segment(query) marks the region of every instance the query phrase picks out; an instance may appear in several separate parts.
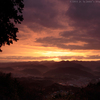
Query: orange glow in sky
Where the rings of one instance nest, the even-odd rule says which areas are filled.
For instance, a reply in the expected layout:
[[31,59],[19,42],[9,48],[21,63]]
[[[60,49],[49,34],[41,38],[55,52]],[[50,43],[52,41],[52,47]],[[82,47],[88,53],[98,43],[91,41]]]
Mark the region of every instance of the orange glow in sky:
[[1,47],[3,48],[0,48],[4,51],[0,53],[0,62],[23,61],[33,61],[52,60],[56,61],[67,60],[83,60],[87,61],[95,60],[93,61],[100,60],[100,45],[99,47],[100,41],[100,33],[99,26],[100,16],[98,14],[100,11],[98,8],[100,8],[100,5],[96,4],[88,4],[88,8],[86,4],[77,4],[71,3],[67,0],[38,0],[39,2],[35,0],[25,0],[24,2],[25,6],[23,12],[24,20],[21,25],[17,25],[19,32],[17,33],[18,41],[9,46],[7,45]]

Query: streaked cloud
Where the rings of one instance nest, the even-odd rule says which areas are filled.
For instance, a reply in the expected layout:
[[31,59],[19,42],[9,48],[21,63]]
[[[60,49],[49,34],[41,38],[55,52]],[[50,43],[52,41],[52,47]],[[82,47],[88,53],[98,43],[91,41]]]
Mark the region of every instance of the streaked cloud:
[[[100,41],[100,27],[99,29],[100,23],[100,3],[70,3],[70,0],[24,0],[25,6],[23,14],[24,16],[24,20],[21,25],[16,25],[19,27],[19,31],[18,35],[19,41],[8,49],[8,46],[4,47],[3,46],[4,52],[3,54],[2,52],[2,56],[0,59],[3,59],[7,61],[7,59],[12,60],[13,58],[14,62],[16,60],[35,60],[54,59],[52,60],[75,59],[100,59],[99,55],[100,51],[100,45],[99,47]],[[56,54],[58,56],[53,56],[49,54],[49,56],[44,54],[44,52],[48,51],[47,52],[53,51],[52,52],[58,51],[57,52],[61,51],[62,52],[68,52],[72,51],[73,53],[67,56],[66,57],[66,53],[61,56],[61,52],[60,56]],[[81,51],[81,54],[77,53]],[[75,53],[77,55],[72,55]],[[87,55],[88,53],[89,51],[89,55]]]
[[37,57],[27,56],[23,57],[25,56],[14,56],[0,57],[1,62],[0,60],[1,63],[3,60],[14,61],[14,62],[17,61],[37,61],[50,60],[58,60],[56,61],[65,60],[70,60],[68,59],[73,60],[84,60],[82,59],[89,60],[93,60],[97,59],[95,60],[100,60],[100,55],[95,55],[91,56],[86,56],[88,57],[80,56],[50,56],[52,57],[48,56],[43,56]]

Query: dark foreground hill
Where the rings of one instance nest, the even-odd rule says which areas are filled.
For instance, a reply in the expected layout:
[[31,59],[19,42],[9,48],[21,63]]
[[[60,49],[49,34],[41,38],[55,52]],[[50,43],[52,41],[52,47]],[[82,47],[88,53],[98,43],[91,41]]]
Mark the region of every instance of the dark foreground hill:
[[35,79],[35,80],[32,78],[18,78],[16,79],[11,77],[11,74],[8,74],[0,73],[0,100],[100,100],[100,82],[94,84],[90,84],[87,86],[83,88],[76,87],[70,86],[66,86],[60,85],[49,80],[41,80]]
[[70,96],[67,100],[100,100],[100,82],[96,83],[98,84],[90,84],[86,87],[84,88],[80,88],[80,90],[75,93],[71,95]]

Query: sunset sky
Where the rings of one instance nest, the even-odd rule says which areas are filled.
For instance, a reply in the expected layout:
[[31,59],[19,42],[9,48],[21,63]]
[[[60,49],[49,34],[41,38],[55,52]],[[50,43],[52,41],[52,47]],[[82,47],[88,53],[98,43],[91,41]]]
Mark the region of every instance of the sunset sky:
[[16,26],[19,28],[19,32],[17,34],[19,40],[11,45],[10,46],[6,45],[1,48],[4,51],[0,53],[0,62],[23,61],[32,61],[53,60],[57,61],[64,60],[89,60],[87,61],[96,60],[100,60],[100,4],[99,0],[95,0],[92,2],[87,2],[87,0],[80,0],[81,2],[80,3],[74,2],[78,0],[24,0],[24,4],[25,6],[23,12],[24,22],[23,20],[22,24]]

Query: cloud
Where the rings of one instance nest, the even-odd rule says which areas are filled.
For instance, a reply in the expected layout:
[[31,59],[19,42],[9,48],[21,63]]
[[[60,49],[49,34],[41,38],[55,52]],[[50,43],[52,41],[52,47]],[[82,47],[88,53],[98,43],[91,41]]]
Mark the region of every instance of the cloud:
[[[75,41],[75,40],[78,41],[82,41],[88,43],[84,45],[83,49],[91,49],[98,50],[96,49],[100,50],[99,46],[100,40],[100,28],[99,30],[100,22],[100,4],[98,3],[70,3],[69,9],[68,9],[66,13],[66,17],[68,17],[70,21],[70,24],[68,24],[74,28],[74,31],[68,32],[70,33],[66,32],[64,32],[60,35],[67,38],[67,36],[70,36],[68,35],[69,33],[71,37],[72,35],[72,40]],[[82,48],[78,48],[77,47],[75,48],[80,49]]]
[[58,58],[63,60],[64,59],[100,59],[100,56],[98,55],[93,55],[91,56],[86,56],[88,57],[80,56],[59,56]]
[[[81,50],[79,49],[83,50],[87,50],[89,49],[96,50],[100,50],[100,45],[99,47],[100,40],[95,40],[95,38],[93,39],[90,38],[89,40],[88,37],[77,36],[75,35],[69,35],[67,38],[66,34],[60,34],[64,37],[59,38],[51,37],[37,38],[35,42],[40,43],[43,45],[41,46],[56,47],[66,49],[77,50]],[[83,45],[80,44],[84,43],[83,44]]]
[[[50,36],[42,38],[37,38],[35,42],[41,43],[43,47],[44,46],[54,46],[65,49],[69,49],[74,50],[74,49],[78,50],[82,49],[83,50],[100,50],[100,45],[99,47],[100,41],[100,27],[99,29],[100,25],[100,4],[98,3],[72,3],[65,2],[65,0],[62,1],[67,4],[68,3],[69,7],[66,11],[65,15],[68,22],[64,22],[70,26],[68,27],[72,27],[72,30],[68,30],[60,32],[59,35],[61,37],[56,37]],[[83,45],[79,45],[82,43],[83,43]],[[62,18],[63,20],[63,17]]]
[[69,9],[68,9],[66,13],[66,17],[68,17],[70,21],[70,24],[69,25],[74,27],[76,29],[80,31],[80,30],[84,32],[85,35],[86,33],[89,37],[93,38],[95,38],[93,37],[98,38],[98,35],[100,38],[100,32],[99,28],[100,24],[100,9],[99,11],[100,7],[100,4],[98,3],[70,3]]
[[14,56],[0,57],[1,62],[3,60],[13,61],[11,60],[16,61],[23,61],[34,60],[32,61],[37,60],[37,61],[40,60],[45,60],[52,59],[56,59],[56,58],[60,60],[68,60],[75,59],[79,60],[88,59],[86,60],[93,59],[98,59],[99,61],[100,57],[99,55],[94,55],[90,56],[92,55],[87,55],[86,57],[82,56],[52,56],[50,57],[46,56],[34,57],[28,56],[22,57],[24,56]]
[[43,56],[37,57],[27,56],[23,57],[25,56],[9,56],[5,57],[0,57],[1,60],[5,59],[10,60],[14,59],[12,60],[19,60],[17,61],[24,60],[40,60],[52,58],[56,58],[55,57],[51,57]]
[[57,9],[55,9],[56,3],[51,0],[46,1],[48,0],[26,0],[24,1],[25,3],[25,7],[23,15],[24,13],[24,24],[25,24],[31,29],[34,31],[38,30],[38,28],[44,30],[42,29],[48,28],[55,29],[63,27],[63,24],[62,26],[58,19],[59,13]]
[[26,40],[30,38],[31,36],[31,34],[27,34],[21,33],[19,34],[18,32],[18,35],[17,35],[19,39],[24,40]]
[[[42,38],[36,38],[36,43],[41,43],[41,46],[48,47],[56,47],[65,49],[78,50],[100,50],[100,45],[99,47],[100,39],[100,28],[99,30],[100,22],[100,4],[98,3],[70,3],[70,1],[62,0],[54,0],[56,1],[50,0],[28,0],[30,1],[25,0],[24,16],[24,20],[23,25],[26,25],[27,27],[28,28],[37,33],[37,32],[42,34],[42,32],[40,31],[44,30],[48,35],[48,37],[46,36]],[[58,31],[59,35],[58,37],[52,36],[51,35],[49,31],[51,30],[54,34],[53,28],[54,29],[60,29],[64,30],[62,32]],[[21,34],[23,35],[19,34],[18,35],[21,39],[23,36],[23,40],[28,39],[26,38],[31,38],[31,35]],[[24,33],[26,31],[22,29],[21,29]],[[60,10],[60,5],[63,8],[61,9]],[[71,29],[71,30],[67,28],[70,27]],[[66,5],[67,7],[64,6]],[[48,30],[49,28],[50,30]],[[81,44],[83,45],[80,45]]]
[[43,38],[37,38],[35,42],[43,44],[41,45],[43,46],[47,47],[45,46],[51,47],[55,47],[53,46],[61,48],[66,48],[67,50],[67,46],[63,44],[67,42],[67,43],[70,42],[66,40],[68,39],[61,38],[49,37],[45,37]]

